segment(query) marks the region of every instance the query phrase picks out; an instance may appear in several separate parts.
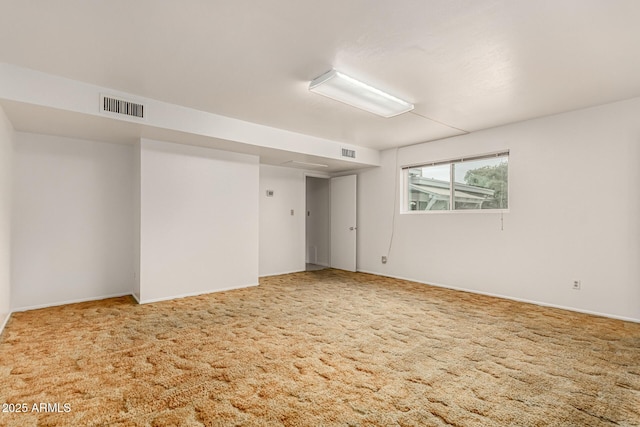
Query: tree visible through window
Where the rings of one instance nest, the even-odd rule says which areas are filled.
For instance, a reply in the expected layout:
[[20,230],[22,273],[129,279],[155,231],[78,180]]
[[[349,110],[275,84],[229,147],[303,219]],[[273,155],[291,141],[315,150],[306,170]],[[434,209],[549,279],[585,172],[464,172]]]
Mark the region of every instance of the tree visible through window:
[[406,211],[466,210],[508,209],[508,152],[502,152],[494,155],[469,158],[404,168],[406,204],[402,210]]

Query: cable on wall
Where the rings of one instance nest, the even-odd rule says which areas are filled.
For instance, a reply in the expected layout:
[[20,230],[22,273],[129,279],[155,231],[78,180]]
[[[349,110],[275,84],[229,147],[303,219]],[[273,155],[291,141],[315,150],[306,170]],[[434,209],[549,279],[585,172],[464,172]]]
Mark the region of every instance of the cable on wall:
[[398,207],[399,185],[399,147],[396,147],[395,152],[395,165],[394,169],[395,179],[395,188],[394,195],[393,210],[391,232],[390,239],[387,254],[387,261],[389,258],[392,247],[393,240],[395,231],[395,224]]

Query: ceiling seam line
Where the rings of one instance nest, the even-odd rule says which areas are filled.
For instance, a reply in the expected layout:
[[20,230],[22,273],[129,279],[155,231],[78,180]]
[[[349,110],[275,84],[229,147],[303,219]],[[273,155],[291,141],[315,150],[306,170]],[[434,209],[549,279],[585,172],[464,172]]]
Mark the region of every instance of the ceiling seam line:
[[438,120],[419,114],[414,111],[412,111],[408,112],[415,115],[426,119],[437,123],[462,132],[465,134],[469,134],[470,132],[463,129],[452,126]]

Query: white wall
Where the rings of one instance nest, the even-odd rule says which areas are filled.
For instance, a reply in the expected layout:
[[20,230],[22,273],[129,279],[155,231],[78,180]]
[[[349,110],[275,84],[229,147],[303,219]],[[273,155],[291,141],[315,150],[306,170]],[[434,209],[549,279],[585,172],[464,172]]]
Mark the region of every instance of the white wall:
[[[266,276],[301,271],[305,271],[305,171],[298,169],[261,165],[260,172],[259,198],[260,204],[260,276]],[[274,197],[266,197],[266,190],[274,190]],[[292,209],[295,215],[290,215]]]
[[306,219],[306,250],[307,262],[321,265],[328,266],[330,261],[330,179],[307,177],[306,184],[306,209],[309,214]]
[[133,279],[132,162],[133,148],[129,146],[15,132],[13,176],[12,265],[12,309],[17,310],[131,293]]
[[[500,227],[500,215],[495,213],[445,213],[397,215],[393,229],[393,211],[398,209],[395,198],[397,168],[394,150],[382,152],[382,168],[361,172],[359,182],[359,225],[358,266],[360,270],[485,293],[640,321],[640,169],[638,165],[640,158],[640,97],[628,101],[562,114],[400,149],[397,161],[399,165],[445,159],[509,149],[510,211],[504,215],[504,232]],[[395,234],[388,264],[382,265],[379,257],[386,255],[392,230]],[[582,289],[577,291],[570,289],[573,279],[582,280]]]
[[147,302],[254,285],[258,284],[258,196],[259,166],[257,157],[198,147],[142,139],[141,146],[140,283],[140,302]]
[[11,223],[12,167],[12,149],[14,134],[12,126],[1,107],[0,108],[0,333],[1,333],[8,318],[11,311],[10,299],[11,295],[10,266],[11,267],[10,245],[11,241],[10,236]]

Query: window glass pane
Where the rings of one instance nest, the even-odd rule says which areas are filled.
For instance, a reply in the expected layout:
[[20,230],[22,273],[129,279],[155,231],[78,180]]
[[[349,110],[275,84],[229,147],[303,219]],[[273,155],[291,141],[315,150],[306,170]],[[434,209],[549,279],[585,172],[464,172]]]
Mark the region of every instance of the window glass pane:
[[419,211],[448,210],[450,202],[450,164],[429,166],[411,168],[408,169],[408,202],[407,211]]
[[502,156],[457,163],[453,164],[454,170],[454,209],[458,210],[471,209],[508,209],[508,156]]

